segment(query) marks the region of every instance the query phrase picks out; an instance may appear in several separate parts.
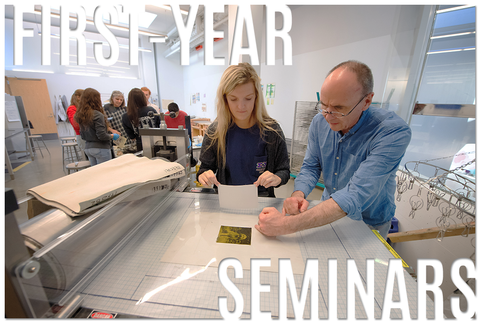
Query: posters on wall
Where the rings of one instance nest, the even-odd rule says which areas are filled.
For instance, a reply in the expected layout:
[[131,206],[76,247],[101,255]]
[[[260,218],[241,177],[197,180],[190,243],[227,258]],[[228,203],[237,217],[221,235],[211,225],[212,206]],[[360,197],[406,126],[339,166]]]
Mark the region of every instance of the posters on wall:
[[[275,92],[275,83],[271,83],[266,85],[266,92],[265,94],[266,98],[266,104],[268,105],[272,105],[274,104]],[[262,86],[262,91],[263,89],[263,84]]]

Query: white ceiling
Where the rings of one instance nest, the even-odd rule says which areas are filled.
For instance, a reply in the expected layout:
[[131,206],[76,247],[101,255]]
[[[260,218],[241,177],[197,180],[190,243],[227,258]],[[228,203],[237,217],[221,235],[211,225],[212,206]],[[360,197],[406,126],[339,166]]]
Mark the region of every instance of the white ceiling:
[[[170,32],[175,29],[175,22],[173,16],[172,11],[159,7],[152,5],[145,5],[145,11],[151,13],[155,14],[157,16],[147,30],[152,32],[166,35]],[[41,17],[40,13],[35,14],[33,13],[24,13],[24,21],[36,23],[41,23]],[[14,5],[5,5],[5,19],[14,19]],[[111,31],[118,37],[128,37],[128,31],[124,32],[116,30]],[[59,19],[52,16],[52,26],[59,26]],[[86,31],[96,32],[96,27],[89,25],[87,25]],[[190,6],[188,5],[181,5],[180,9],[188,11]],[[75,22],[71,21],[71,27],[75,29],[76,25]],[[186,15],[182,15],[185,19],[186,19]]]

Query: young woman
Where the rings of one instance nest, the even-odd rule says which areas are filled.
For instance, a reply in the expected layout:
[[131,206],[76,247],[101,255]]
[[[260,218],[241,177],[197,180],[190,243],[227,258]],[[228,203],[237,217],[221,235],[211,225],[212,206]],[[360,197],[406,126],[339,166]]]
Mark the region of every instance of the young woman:
[[[154,108],[148,106],[147,100],[142,90],[138,88],[134,88],[129,92],[128,99],[127,112],[122,117],[122,123],[128,138],[137,140],[136,141],[137,152],[143,150],[141,138],[137,129],[147,126],[151,128],[159,128],[160,124],[160,118]],[[148,115],[149,111],[155,114],[152,119]]]
[[81,138],[79,125],[77,123],[74,118],[77,108],[79,105],[80,99],[84,91],[83,89],[77,89],[72,95],[70,105],[67,110],[67,115],[70,122],[76,134],[77,142],[82,152],[85,148],[85,143],[83,139]]
[[92,88],[86,88],[81,97],[79,106],[74,117],[80,128],[80,132],[82,139],[86,142],[84,151],[88,158],[92,166],[109,160],[112,158],[110,146],[112,139],[116,140],[120,136],[117,134],[112,134],[108,133],[109,123],[102,107],[101,97],[99,92]]
[[112,93],[108,103],[103,106],[104,110],[108,118],[110,118],[111,129],[115,130],[121,136],[126,138],[125,146],[133,144],[133,143],[129,138],[126,133],[122,125],[122,117],[127,111],[126,109],[124,96],[122,92],[116,90],[112,92]]
[[274,188],[287,183],[290,175],[288,155],[284,135],[278,123],[268,115],[262,93],[260,79],[251,65],[247,63],[241,63],[227,68],[222,76],[217,92],[216,102],[217,108],[217,117],[207,130],[204,138],[200,156],[201,165],[197,175],[197,180],[205,186],[225,184],[232,185],[240,185],[255,184],[258,188],[259,196],[267,196],[274,197]]

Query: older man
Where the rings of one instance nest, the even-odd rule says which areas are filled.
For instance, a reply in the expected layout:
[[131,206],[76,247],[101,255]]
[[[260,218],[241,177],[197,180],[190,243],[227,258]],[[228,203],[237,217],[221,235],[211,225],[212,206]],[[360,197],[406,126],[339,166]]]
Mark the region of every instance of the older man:
[[[395,210],[394,196],[396,184],[394,176],[411,138],[411,131],[407,124],[393,112],[371,107],[373,95],[373,77],[370,68],[365,64],[355,61],[346,61],[334,67],[328,74],[321,88],[321,97],[317,107],[320,113],[314,117],[309,130],[308,146],[301,170],[295,181],[294,192],[284,203],[282,213],[274,208],[265,208],[259,216],[258,230],[268,236],[282,235],[331,223],[345,216],[355,220],[363,220],[370,228],[378,230],[383,237],[387,236]],[[321,203],[309,209],[305,198],[314,188],[320,176],[323,171],[325,187]]]

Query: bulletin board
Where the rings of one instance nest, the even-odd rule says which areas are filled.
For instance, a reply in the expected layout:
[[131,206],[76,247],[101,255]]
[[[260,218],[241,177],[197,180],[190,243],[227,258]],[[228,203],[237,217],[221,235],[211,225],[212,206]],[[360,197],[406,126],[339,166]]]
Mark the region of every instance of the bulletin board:
[[27,117],[33,125],[32,134],[58,134],[46,81],[45,79],[40,79],[5,77],[5,92],[13,96],[21,96],[23,101]]

